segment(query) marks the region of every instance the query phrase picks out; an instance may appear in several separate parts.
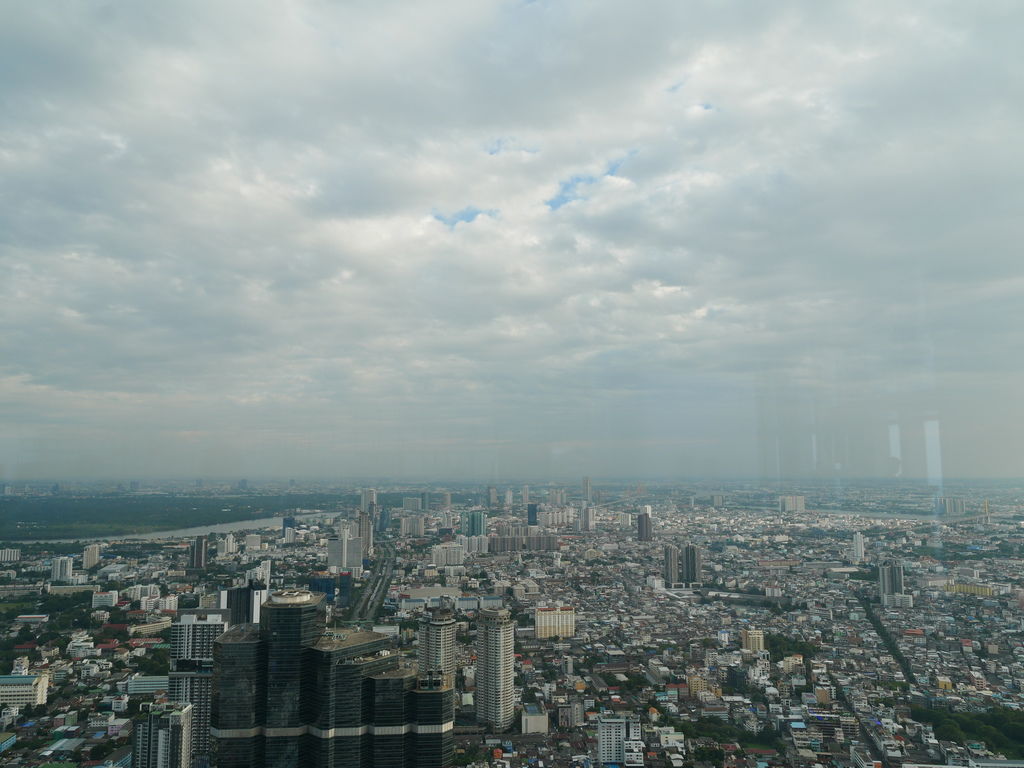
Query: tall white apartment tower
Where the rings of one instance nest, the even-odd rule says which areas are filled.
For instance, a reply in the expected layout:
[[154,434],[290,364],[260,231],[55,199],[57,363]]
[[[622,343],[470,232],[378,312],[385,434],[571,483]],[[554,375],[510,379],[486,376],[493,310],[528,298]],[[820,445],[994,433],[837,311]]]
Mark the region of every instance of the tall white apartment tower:
[[863,534],[859,532],[855,532],[853,538],[851,556],[851,561],[855,563],[860,563],[864,561],[865,557],[865,538]]
[[514,626],[508,609],[484,609],[479,612],[477,630],[476,701],[477,720],[496,732],[506,731],[512,724],[514,719]]
[[51,581],[67,582],[71,580],[73,568],[73,558],[64,556],[53,558],[51,569]]
[[443,605],[438,608],[429,609],[421,620],[418,637],[419,644],[418,653],[418,670],[421,677],[433,672],[441,672],[446,685],[453,686],[456,670],[455,649],[456,623],[452,610],[448,607]]
[[[620,765],[642,765],[642,742],[639,751],[641,762],[635,762],[635,756],[638,751],[635,746],[642,738],[641,724],[638,718],[632,717],[599,717],[598,722],[598,757],[600,762],[605,765],[613,764]],[[632,759],[627,763],[627,757]]]
[[370,504],[377,504],[377,489],[369,488],[361,490],[360,506],[360,510],[364,513],[368,512]]

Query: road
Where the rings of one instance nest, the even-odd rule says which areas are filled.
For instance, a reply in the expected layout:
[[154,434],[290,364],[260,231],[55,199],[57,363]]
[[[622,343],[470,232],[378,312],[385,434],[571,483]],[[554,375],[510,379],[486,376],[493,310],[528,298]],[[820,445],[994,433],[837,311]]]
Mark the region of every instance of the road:
[[379,551],[373,569],[357,605],[350,616],[350,621],[363,621],[372,620],[383,600],[391,581],[391,575],[395,561],[395,551],[389,542],[381,541],[376,545]]

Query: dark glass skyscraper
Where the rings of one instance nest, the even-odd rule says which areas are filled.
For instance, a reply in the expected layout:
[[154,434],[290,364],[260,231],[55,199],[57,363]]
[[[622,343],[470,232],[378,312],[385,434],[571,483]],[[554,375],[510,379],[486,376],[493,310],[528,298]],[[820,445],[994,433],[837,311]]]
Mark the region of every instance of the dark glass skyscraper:
[[452,764],[453,690],[446,682],[431,675],[418,680],[415,668],[404,663],[400,655],[390,652],[388,637],[373,632],[326,632],[323,619],[324,596],[303,590],[275,591],[262,609],[260,626],[241,624],[217,639],[214,656],[213,736],[213,764],[222,768],[333,768],[338,765],[365,768],[445,768]]

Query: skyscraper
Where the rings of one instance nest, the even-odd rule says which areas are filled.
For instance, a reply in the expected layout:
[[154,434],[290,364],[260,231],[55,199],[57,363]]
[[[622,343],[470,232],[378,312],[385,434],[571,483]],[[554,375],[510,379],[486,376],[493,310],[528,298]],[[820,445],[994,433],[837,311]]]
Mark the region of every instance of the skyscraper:
[[[643,750],[641,724],[637,716],[615,717],[602,716],[598,720],[598,757],[601,763],[607,765],[613,764],[629,766],[642,765]],[[640,762],[635,761],[639,752]]]
[[370,504],[377,504],[377,493],[376,489],[370,488],[366,488],[361,491],[360,500],[360,512],[369,512]]
[[404,664],[401,655],[390,651],[388,638],[375,632],[325,632],[321,596],[302,590],[275,591],[264,608],[260,626],[240,625],[218,638],[214,650],[214,690],[212,715],[215,764],[220,768],[329,768],[352,765],[367,768],[446,768],[452,764],[453,692],[437,675],[418,678],[414,668]]
[[374,552],[373,537],[373,522],[370,516],[366,511],[360,514],[358,521],[358,534],[361,541],[361,557],[365,558],[372,557]]
[[527,505],[530,503],[530,492],[529,485],[523,485],[521,491],[522,504]]
[[865,559],[865,544],[866,540],[863,534],[859,532],[854,533],[851,552],[851,561],[854,563],[862,563]]
[[90,569],[99,563],[100,557],[100,548],[99,544],[88,544],[83,551],[83,568],[86,570]]
[[527,503],[527,521],[528,525],[538,525],[538,518],[539,504],[535,503]]
[[582,494],[584,503],[588,505],[593,502],[593,494],[591,480],[590,476],[584,476],[582,482]]
[[289,528],[294,529],[297,527],[297,522],[295,516],[284,516],[282,519],[282,537],[287,537],[287,531]]
[[478,613],[477,632],[476,693],[476,713],[478,721],[496,732],[506,731],[512,724],[514,717],[514,626],[508,609],[483,609]]
[[229,588],[220,591],[219,608],[225,610],[228,624],[232,626],[239,624],[258,623],[260,619],[260,610],[269,593],[264,583],[253,580],[249,580],[246,584]]
[[691,544],[687,544],[680,550],[680,580],[685,583],[694,584],[701,582],[702,558],[701,552],[699,548]]
[[888,559],[879,566],[879,591],[882,604],[888,607],[913,607],[913,596],[905,594],[904,567],[898,560]]
[[493,486],[489,486],[487,490],[488,505],[491,507],[496,507],[498,504],[498,493],[497,488]]
[[132,768],[191,768],[191,753],[192,705],[144,703],[141,710],[141,715],[133,724]]
[[653,541],[653,531],[651,518],[650,507],[648,506],[637,516],[637,541]]
[[453,686],[456,672],[455,647],[456,623],[453,612],[449,606],[442,605],[441,607],[428,609],[421,618],[418,636],[418,669],[421,677],[434,673],[440,674],[449,686]]
[[180,612],[171,629],[170,670],[168,680],[168,696],[172,702],[192,705],[191,726],[191,754],[194,767],[208,765],[210,746],[210,712],[212,693],[213,663],[213,647],[215,639],[228,629],[227,611],[205,610],[187,610]]
[[347,541],[347,535],[344,539],[336,534],[327,539],[327,563],[328,569],[332,572],[336,572],[345,566],[345,545]]
[[73,570],[73,558],[64,556],[53,558],[51,568],[51,580],[55,582],[70,582]]
[[670,544],[664,547],[664,554],[663,577],[666,586],[670,587],[679,581],[679,548]]
[[482,509],[474,509],[464,513],[464,522],[463,531],[466,536],[477,536],[486,535],[487,530],[486,515],[486,511]]
[[190,544],[189,567],[193,569],[205,569],[207,565],[208,545],[208,539],[204,536],[196,536]]

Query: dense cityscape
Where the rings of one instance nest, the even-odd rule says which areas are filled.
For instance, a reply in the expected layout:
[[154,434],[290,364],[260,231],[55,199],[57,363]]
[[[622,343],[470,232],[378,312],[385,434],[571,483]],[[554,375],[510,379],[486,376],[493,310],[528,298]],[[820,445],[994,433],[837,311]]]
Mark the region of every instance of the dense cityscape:
[[[326,483],[59,484],[5,485],[0,501],[5,531],[20,530],[19,505],[45,502],[70,511],[78,504],[169,505],[200,498],[222,506],[195,529],[77,539],[10,536],[0,547],[0,750],[4,766],[86,765],[185,768],[264,766],[563,766],[912,768],[921,765],[1024,766],[1024,528],[1024,491],[1010,484],[967,484],[938,489],[911,483],[803,484],[606,482],[586,478],[576,483],[339,486]],[[315,508],[286,503],[314,496],[324,502]]]

